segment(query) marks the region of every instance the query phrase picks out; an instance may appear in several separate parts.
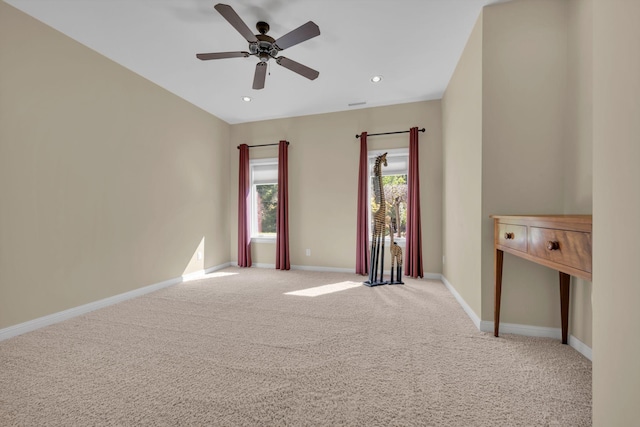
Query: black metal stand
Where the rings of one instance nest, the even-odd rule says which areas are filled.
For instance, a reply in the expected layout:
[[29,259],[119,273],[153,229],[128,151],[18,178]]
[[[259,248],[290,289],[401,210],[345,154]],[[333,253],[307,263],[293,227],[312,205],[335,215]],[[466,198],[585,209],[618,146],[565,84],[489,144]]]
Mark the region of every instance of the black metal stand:
[[397,276],[395,281],[394,278],[394,270],[392,266],[391,270],[391,274],[390,281],[387,283],[391,285],[405,284],[402,280],[402,267],[403,266],[399,265],[396,268],[397,272]]
[[390,283],[383,280],[384,266],[384,239],[379,236],[372,241],[370,271],[368,281],[363,282],[364,285],[371,287],[380,285],[384,285]]

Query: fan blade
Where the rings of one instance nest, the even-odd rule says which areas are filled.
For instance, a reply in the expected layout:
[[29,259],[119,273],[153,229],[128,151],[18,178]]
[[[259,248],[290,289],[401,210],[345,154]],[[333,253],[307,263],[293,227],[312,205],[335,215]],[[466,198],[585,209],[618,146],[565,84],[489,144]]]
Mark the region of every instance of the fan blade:
[[289,59],[285,57],[279,57],[275,60],[278,64],[311,80],[315,80],[319,76],[319,72],[295,61]]
[[224,4],[220,3],[213,6],[235,29],[250,43],[259,41],[250,29],[245,23],[237,14],[231,6]]
[[266,62],[259,62],[256,66],[255,75],[254,73],[253,89],[259,90],[264,88],[266,76],[267,66]]
[[279,50],[283,50],[290,47],[312,38],[320,35],[320,31],[318,26],[314,22],[310,21],[308,22],[277,39],[274,43]]
[[196,54],[196,57],[201,60],[225,59],[226,58],[247,57],[251,55],[247,52],[240,51],[236,52],[229,52],[207,53],[202,53]]

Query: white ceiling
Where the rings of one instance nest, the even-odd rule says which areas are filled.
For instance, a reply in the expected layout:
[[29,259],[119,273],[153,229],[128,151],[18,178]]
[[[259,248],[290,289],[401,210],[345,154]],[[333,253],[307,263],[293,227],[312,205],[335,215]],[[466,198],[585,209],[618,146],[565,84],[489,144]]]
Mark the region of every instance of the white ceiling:
[[[8,3],[173,93],[231,124],[269,119],[322,113],[434,99],[442,96],[482,7],[501,0],[221,0],[231,6],[253,31],[257,21],[267,21],[271,28],[268,34],[276,39],[310,20],[320,26],[320,36],[284,50],[281,55],[320,71],[319,77],[312,82],[271,61],[264,90],[252,90],[256,57],[201,61],[194,56],[198,53],[248,50],[248,43],[213,7],[218,1],[204,0],[4,0]],[[376,84],[369,82],[372,75],[383,75],[383,82]],[[244,95],[254,98],[248,103],[241,100]],[[351,108],[348,103],[367,103]]]

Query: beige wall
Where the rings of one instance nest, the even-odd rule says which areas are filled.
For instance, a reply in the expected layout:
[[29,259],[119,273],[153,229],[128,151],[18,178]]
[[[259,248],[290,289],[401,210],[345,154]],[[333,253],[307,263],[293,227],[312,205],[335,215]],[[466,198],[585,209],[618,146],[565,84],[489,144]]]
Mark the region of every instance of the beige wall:
[[[564,164],[564,212],[572,214],[592,214],[593,160],[593,138],[592,71],[593,67],[592,42],[593,21],[592,10],[592,0],[569,0],[567,4],[568,8],[568,75],[567,86],[568,94]],[[572,276],[570,311],[570,333],[592,348],[592,306],[591,301],[592,283]]]
[[[482,232],[483,236],[482,265],[482,320],[493,320],[494,300],[494,278],[493,221],[488,217],[492,214],[563,213],[564,127],[566,110],[567,54],[566,3],[553,0],[523,0],[499,4],[484,8],[483,75]],[[501,313],[501,322],[549,327],[560,327],[560,319],[557,272],[505,253]]]
[[640,370],[637,363],[640,358],[640,312],[638,308],[640,289],[638,282],[640,275],[640,142],[640,25],[640,2],[629,0],[595,0],[593,4],[593,189],[594,240],[593,255],[593,317],[594,321],[593,340],[594,365],[593,376],[593,424],[597,427],[619,427],[637,425],[640,418]]
[[444,257],[443,274],[474,312],[479,316],[481,312],[481,242],[482,153],[482,48],[483,20],[480,14],[442,100],[443,120],[443,163],[444,167],[443,212],[443,233]]
[[[237,260],[237,172],[238,156],[236,146],[242,143],[251,145],[274,143],[283,139],[290,141],[289,152],[289,200],[291,265],[336,268],[355,270],[355,241],[357,179],[360,141],[354,136],[364,131],[373,133],[408,129],[413,126],[426,127],[426,133],[420,133],[420,166],[424,272],[441,273],[442,172],[441,101],[431,101],[390,106],[241,124],[232,126],[232,147],[229,158],[231,166],[230,216],[230,259]],[[370,150],[388,148],[408,147],[409,134],[369,137],[367,146]],[[255,243],[251,244],[253,262],[259,264],[275,264],[275,243]],[[274,147],[251,148],[251,158],[277,157],[278,149]],[[309,258],[304,254],[307,248],[312,250]]]
[[[493,229],[492,214],[571,213],[591,213],[591,41],[591,9],[587,1],[517,0],[484,8],[443,98],[444,172],[444,275],[482,320],[492,323],[494,306]],[[557,272],[506,254],[505,259],[501,322],[559,329],[560,323]],[[591,346],[591,283],[573,278],[570,334]]]
[[[0,239],[0,328],[6,327],[179,276],[191,271],[228,262],[228,221],[227,210],[229,181],[228,154],[229,125],[158,87],[0,1]],[[192,259],[204,237],[204,259],[196,263]]]

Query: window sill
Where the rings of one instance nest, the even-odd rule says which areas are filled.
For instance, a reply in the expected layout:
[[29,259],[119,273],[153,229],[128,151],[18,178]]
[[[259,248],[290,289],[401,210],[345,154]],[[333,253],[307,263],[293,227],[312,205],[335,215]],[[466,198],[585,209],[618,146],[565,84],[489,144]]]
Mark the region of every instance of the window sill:
[[251,242],[260,243],[276,243],[276,238],[274,235],[273,237],[269,236],[252,236],[251,238]]
[[[402,237],[404,238],[394,238],[394,243],[396,243],[399,245],[404,247],[406,243],[406,238]],[[390,244],[390,240],[387,236],[385,239],[385,245],[386,245]],[[371,244],[371,239],[369,239],[369,244]]]

